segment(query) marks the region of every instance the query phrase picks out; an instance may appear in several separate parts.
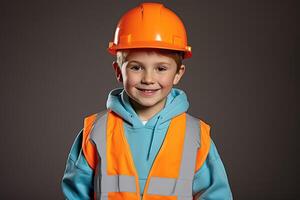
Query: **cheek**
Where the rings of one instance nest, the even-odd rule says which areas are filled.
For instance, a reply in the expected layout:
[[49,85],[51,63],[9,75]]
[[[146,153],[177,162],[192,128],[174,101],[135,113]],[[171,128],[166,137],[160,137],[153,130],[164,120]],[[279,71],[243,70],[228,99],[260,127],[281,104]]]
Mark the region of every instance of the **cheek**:
[[168,76],[166,77],[160,78],[160,81],[159,81],[162,86],[168,87],[172,87],[173,86],[174,76]]
[[126,74],[126,79],[125,77],[124,83],[127,87],[129,86],[133,86],[137,84],[139,82],[139,78],[138,77],[131,74]]

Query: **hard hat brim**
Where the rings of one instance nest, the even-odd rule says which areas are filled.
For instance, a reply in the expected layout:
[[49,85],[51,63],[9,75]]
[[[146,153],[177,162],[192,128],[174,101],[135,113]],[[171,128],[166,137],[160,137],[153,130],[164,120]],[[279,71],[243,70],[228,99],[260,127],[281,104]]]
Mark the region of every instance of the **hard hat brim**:
[[146,42],[142,41],[144,42],[133,42],[127,45],[117,45],[112,42],[109,43],[109,46],[107,50],[113,55],[116,55],[116,53],[118,50],[131,49],[143,49],[147,48],[160,49],[165,49],[169,50],[180,51],[184,53],[183,59],[192,57],[192,53],[191,48],[190,46],[186,46],[186,48],[178,47],[159,41]]

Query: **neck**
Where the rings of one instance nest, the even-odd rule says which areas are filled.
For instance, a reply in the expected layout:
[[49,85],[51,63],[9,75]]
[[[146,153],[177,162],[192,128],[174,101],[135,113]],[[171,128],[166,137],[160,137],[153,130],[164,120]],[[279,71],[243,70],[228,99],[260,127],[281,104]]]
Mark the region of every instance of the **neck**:
[[135,111],[141,120],[146,121],[147,121],[152,118],[152,117],[163,109],[165,105],[166,101],[166,99],[165,99],[161,102],[156,104],[156,105],[149,107],[142,106],[137,103],[134,101],[130,99],[130,102]]

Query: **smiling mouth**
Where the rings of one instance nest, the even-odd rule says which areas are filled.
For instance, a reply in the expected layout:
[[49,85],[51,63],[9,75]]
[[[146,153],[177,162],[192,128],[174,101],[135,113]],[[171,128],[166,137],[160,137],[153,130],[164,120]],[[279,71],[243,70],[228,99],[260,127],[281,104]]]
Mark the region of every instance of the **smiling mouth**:
[[155,95],[157,91],[161,90],[159,89],[147,89],[137,88],[137,90],[141,92],[142,95],[150,97],[151,96]]
[[140,91],[147,92],[154,92],[160,90],[158,89],[148,89],[136,88]]

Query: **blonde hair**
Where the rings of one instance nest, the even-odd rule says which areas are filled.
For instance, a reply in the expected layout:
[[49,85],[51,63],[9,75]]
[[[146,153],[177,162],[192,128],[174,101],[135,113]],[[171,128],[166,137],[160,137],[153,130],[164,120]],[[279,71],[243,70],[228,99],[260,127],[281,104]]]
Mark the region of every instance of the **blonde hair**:
[[[157,52],[166,56],[173,58],[177,65],[177,71],[179,71],[180,67],[182,64],[183,56],[183,52],[171,50],[165,49],[143,49],[150,53]],[[142,49],[123,49],[125,50],[121,50],[117,51],[116,56],[116,61],[121,69],[122,65],[126,62],[126,59],[130,51],[137,51]]]

